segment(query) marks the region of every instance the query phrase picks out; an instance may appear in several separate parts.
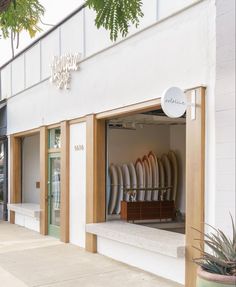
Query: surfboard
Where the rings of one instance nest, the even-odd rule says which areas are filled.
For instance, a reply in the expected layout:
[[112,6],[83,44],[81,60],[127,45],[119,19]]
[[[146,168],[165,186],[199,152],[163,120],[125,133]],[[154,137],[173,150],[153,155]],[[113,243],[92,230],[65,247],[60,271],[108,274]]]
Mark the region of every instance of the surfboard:
[[[168,156],[165,154],[162,155],[162,160],[165,172],[165,185],[167,186],[171,186],[171,180],[172,182],[171,173],[171,166]],[[171,190],[169,189],[167,189],[166,194],[167,192],[166,197],[166,199],[169,200],[172,198]]]
[[[128,166],[130,174],[131,186],[131,188],[137,188],[137,177],[135,167],[133,163],[129,163]],[[137,197],[137,192],[136,195],[134,199],[135,201]]]
[[[147,177],[146,170],[144,162],[140,159],[139,158],[141,165],[142,163],[143,175],[143,187],[146,188],[147,186]],[[144,190],[143,193],[143,200],[147,199],[146,198],[146,190]]]
[[[152,180],[151,165],[149,160],[147,156],[146,155],[143,157],[144,167],[145,165],[146,181],[146,188],[152,188]],[[152,199],[152,191],[150,190],[146,190],[145,198],[147,201],[151,201]]]
[[135,166],[137,177],[137,186],[140,190],[137,191],[137,200],[140,201],[144,201],[145,197],[145,191],[140,189],[143,188],[144,188],[144,176],[143,167],[142,163],[140,159],[138,159],[135,164]]
[[[123,164],[122,167],[122,172],[123,178],[124,188],[130,188],[130,183],[131,185],[130,179],[130,175],[129,170],[127,164]],[[129,194],[127,193],[124,194],[124,199],[125,201],[129,201]]]
[[116,205],[118,193],[118,176],[116,167],[112,164],[111,164],[109,169],[111,180],[111,190],[110,199],[109,203],[108,212],[110,215],[113,214]]
[[177,198],[178,188],[178,164],[177,157],[174,151],[170,151],[168,154],[169,159],[171,163],[172,171],[172,191],[173,189],[172,197],[172,201],[173,199],[176,203]]
[[[159,187],[159,173],[157,159],[155,154],[151,151],[148,155],[149,161],[151,166],[152,178],[152,187]],[[152,191],[152,200],[157,201],[158,199],[158,190],[154,190],[156,191]]]
[[[159,170],[160,180],[160,187],[165,187],[165,176],[164,167],[162,162],[161,159],[158,159]],[[166,197],[165,193],[164,195],[164,198],[163,199],[167,198]],[[163,191],[162,190],[159,194],[161,195]]]
[[120,166],[118,164],[117,168],[118,176],[118,193],[117,200],[116,204],[115,211],[116,214],[120,214],[121,208],[121,202],[123,199],[123,179],[122,170]]

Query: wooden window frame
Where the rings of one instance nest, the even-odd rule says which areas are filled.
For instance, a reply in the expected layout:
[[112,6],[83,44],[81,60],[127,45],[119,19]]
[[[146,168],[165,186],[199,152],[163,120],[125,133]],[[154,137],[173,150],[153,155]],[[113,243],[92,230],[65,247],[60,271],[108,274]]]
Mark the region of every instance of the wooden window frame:
[[[191,99],[191,94],[194,90],[196,94],[196,117],[193,121],[191,118],[191,107],[187,107],[186,128],[186,242],[185,287],[194,287],[196,283],[196,272],[197,268],[192,259],[199,256],[199,252],[192,247],[195,243],[195,238],[199,238],[199,234],[195,233],[192,228],[193,227],[202,232],[204,231],[204,210],[205,170],[205,87],[197,87],[186,91],[186,95],[190,103]],[[120,116],[126,116],[138,113],[149,111],[160,108],[161,104],[159,99],[153,100],[105,112],[95,115],[90,115],[86,117],[87,137],[87,142],[86,146],[87,152],[86,167],[87,171],[86,188],[86,223],[92,223],[105,222],[105,121]],[[86,250],[92,252],[97,252],[97,236],[86,232]]]

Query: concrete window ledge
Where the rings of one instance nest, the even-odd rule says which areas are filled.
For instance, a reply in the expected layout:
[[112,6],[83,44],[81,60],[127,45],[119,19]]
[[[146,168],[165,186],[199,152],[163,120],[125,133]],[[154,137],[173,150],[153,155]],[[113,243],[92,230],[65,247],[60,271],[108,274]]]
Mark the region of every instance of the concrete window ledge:
[[153,252],[159,253],[159,254],[176,258],[185,258],[185,235],[153,228],[142,226],[121,221],[113,221],[109,222],[90,224],[86,224],[86,232],[96,235],[100,237],[126,244],[143,249]]
[[14,212],[25,216],[32,217],[38,219],[40,218],[40,206],[39,204],[25,203],[19,203],[17,204],[8,204],[8,210],[10,211],[14,211]]

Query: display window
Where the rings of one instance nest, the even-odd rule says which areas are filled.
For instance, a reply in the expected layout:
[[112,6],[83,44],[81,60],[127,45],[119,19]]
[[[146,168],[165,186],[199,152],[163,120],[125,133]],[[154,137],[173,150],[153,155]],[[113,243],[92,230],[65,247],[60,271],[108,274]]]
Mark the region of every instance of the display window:
[[186,146],[186,116],[175,119],[168,118],[161,109],[145,113],[138,114],[126,117],[115,118],[107,121],[106,146],[107,151],[106,172],[106,220],[120,220],[153,228],[162,229],[174,232],[185,233],[185,182],[186,178],[185,174]]

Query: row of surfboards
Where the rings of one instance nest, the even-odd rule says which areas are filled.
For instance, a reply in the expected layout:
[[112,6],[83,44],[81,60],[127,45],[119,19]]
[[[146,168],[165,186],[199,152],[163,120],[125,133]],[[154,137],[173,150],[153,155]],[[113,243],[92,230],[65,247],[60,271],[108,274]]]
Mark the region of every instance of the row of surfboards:
[[[135,194],[136,194],[135,200],[140,201],[176,200],[178,185],[178,164],[176,155],[174,151],[169,151],[169,154],[164,154],[159,158],[152,152],[142,158],[138,158],[135,163],[131,163],[118,165],[110,164],[109,171],[110,189],[108,203],[108,214],[120,214],[122,200],[130,201],[130,194],[123,191],[127,188],[137,189]],[[159,187],[167,189],[155,190],[155,188],[159,188]],[[153,190],[148,190],[149,188]]]

